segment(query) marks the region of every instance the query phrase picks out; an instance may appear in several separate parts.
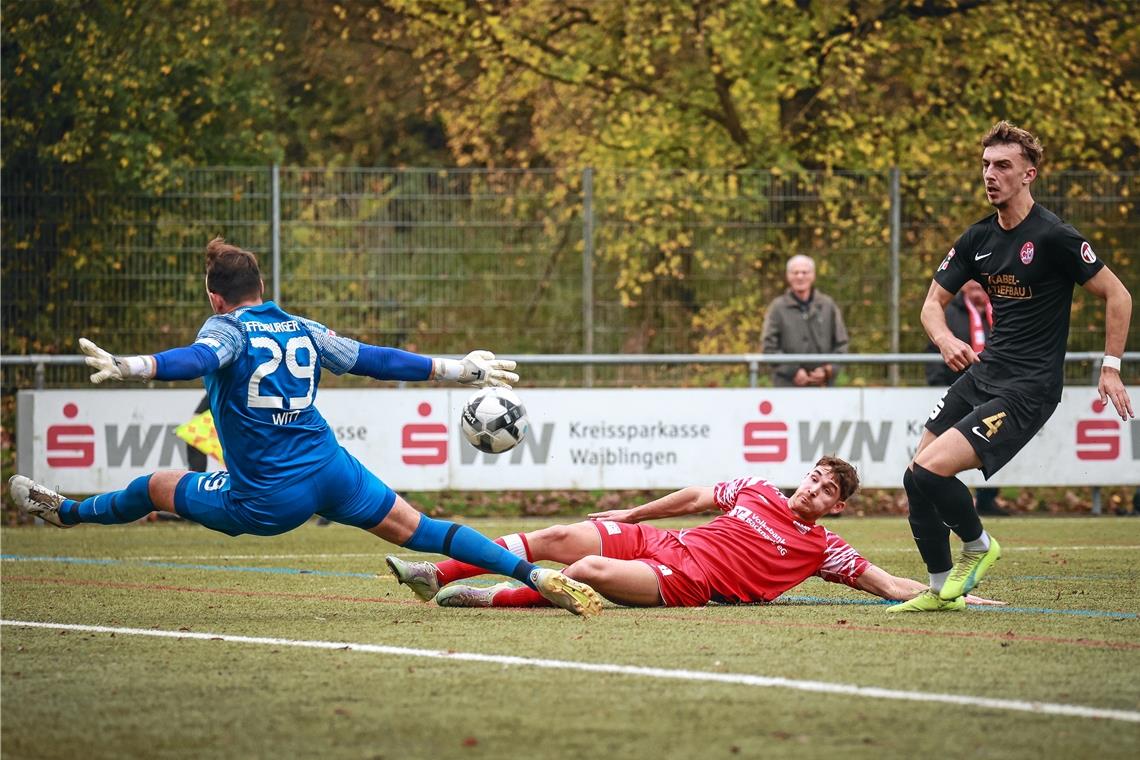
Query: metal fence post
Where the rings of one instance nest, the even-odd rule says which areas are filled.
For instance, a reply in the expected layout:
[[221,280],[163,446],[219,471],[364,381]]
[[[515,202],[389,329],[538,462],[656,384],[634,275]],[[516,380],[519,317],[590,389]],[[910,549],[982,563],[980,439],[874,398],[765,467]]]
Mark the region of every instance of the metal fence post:
[[[593,173],[591,166],[583,170],[582,178],[583,210],[582,304],[583,344],[583,353],[594,354],[594,291],[593,276],[594,234]],[[592,363],[583,366],[583,386],[588,388],[593,386],[594,370]]]
[[[890,213],[890,271],[891,275],[890,334],[890,353],[900,353],[900,280],[901,214],[900,181],[900,172],[898,166],[893,166],[889,173]],[[893,386],[899,385],[899,368],[897,364],[890,364],[888,371],[889,383]]]
[[271,241],[273,276],[273,301],[280,304],[281,298],[281,282],[283,278],[281,269],[280,232],[281,213],[280,202],[280,168],[278,164],[274,163],[271,168]]

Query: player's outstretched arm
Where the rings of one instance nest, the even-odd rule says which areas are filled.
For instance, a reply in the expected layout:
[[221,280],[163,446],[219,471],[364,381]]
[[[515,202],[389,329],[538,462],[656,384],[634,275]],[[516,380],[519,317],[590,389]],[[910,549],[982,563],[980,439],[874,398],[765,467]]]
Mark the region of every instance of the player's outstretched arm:
[[167,350],[154,355],[145,355],[122,357],[114,356],[86,338],[79,338],[79,347],[86,357],[85,363],[97,371],[89,377],[92,382],[98,384],[106,380],[186,380],[199,378],[217,369],[221,364],[216,352],[205,343],[200,342],[190,345]]
[[[498,359],[489,351],[473,351],[461,360],[429,357],[399,349],[371,345],[336,336],[324,335],[322,339],[326,361],[337,353],[331,349],[347,346],[355,356],[352,364],[338,369],[335,364],[327,365],[335,372],[348,372],[381,380],[420,381],[431,380],[451,381],[480,387],[494,385],[509,387],[520,378],[513,371],[517,365],[514,361]],[[342,348],[341,353],[350,352]]]
[[[870,594],[889,600],[905,601],[914,598],[926,590],[928,586],[918,581],[909,578],[894,576],[871,563],[855,582],[855,587]],[[971,595],[966,595],[967,604],[984,605],[1005,605],[1005,602],[997,601]]]
[[116,357],[86,338],[80,338],[78,342],[81,351],[86,356],[85,363],[96,371],[90,377],[91,382],[99,384],[108,379],[119,381],[130,379],[139,380],[148,380],[154,378],[156,366],[154,356],[142,356]]
[[713,488],[692,486],[672,493],[658,499],[630,509],[610,510],[588,514],[591,519],[619,522],[634,523],[648,520],[689,515],[711,510],[716,508]]
[[1116,362],[1106,361],[1102,366],[1098,383],[1098,392],[1102,403],[1111,402],[1123,421],[1136,417],[1129,396],[1121,378],[1118,364],[1125,348],[1132,309],[1132,299],[1128,290],[1113,272],[1106,265],[1086,282],[1083,287],[1106,302],[1106,326],[1105,357],[1115,357]]
[[461,360],[438,358],[432,359],[432,379],[453,381],[478,387],[493,386],[501,386],[509,388],[519,380],[519,375],[513,371],[517,366],[514,360],[497,359],[492,352],[485,350],[476,350],[469,353]]

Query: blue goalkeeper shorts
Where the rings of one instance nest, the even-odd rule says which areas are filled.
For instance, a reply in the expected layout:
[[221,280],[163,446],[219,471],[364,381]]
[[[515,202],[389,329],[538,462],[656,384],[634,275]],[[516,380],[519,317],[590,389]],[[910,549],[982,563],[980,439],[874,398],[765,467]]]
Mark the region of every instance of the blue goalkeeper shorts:
[[390,510],[397,498],[394,491],[342,448],[334,458],[298,480],[269,492],[237,494],[230,490],[229,472],[188,473],[180,480],[175,492],[175,510],[180,516],[214,530],[233,536],[248,534],[263,536],[277,535],[297,528],[316,514],[332,521],[368,530],[379,524]]

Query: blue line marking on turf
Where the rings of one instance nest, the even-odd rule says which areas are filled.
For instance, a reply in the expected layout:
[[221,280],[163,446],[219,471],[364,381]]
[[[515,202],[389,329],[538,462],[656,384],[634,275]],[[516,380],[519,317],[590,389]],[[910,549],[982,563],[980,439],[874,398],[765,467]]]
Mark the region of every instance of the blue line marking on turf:
[[1023,580],[1032,581],[1059,581],[1063,582],[1068,581],[1075,582],[1091,580],[1118,581],[1125,581],[1133,579],[1125,576],[1103,574],[1101,575],[1082,575],[1060,576],[1048,576],[1044,575],[1036,576],[1031,575],[1015,576],[1004,576],[1003,579],[1010,581],[1019,581]]
[[[274,574],[364,578],[373,579],[377,577],[375,573],[359,573],[309,570],[297,568],[192,564],[152,561],[133,561],[128,559],[14,555],[10,554],[0,554],[0,560],[13,561],[36,561],[75,564],[102,565],[135,564],[146,567],[193,570],[250,572]],[[1001,612],[1031,614],[1051,614],[1086,617],[1099,617],[1119,619],[1134,619],[1138,617],[1137,613],[1116,611],[1057,609],[1049,608],[971,605],[969,609],[987,612]],[[890,605],[896,602],[879,599],[853,599],[783,595],[772,603],[779,604],[846,605],[875,606]]]
[[312,570],[295,568],[191,564],[151,561],[142,561],[134,562],[130,560],[39,556],[27,556],[2,554],[0,560],[58,562],[62,563],[107,565],[116,564],[136,564],[141,566],[174,569],[250,572],[276,574],[366,578],[373,579],[377,577],[375,573],[356,573]]

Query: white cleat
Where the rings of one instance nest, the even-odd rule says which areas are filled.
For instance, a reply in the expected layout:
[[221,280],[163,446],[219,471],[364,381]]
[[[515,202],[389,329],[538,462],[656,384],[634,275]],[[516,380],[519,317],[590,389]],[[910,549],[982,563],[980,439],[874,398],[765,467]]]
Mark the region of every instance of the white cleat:
[[500,591],[516,587],[511,582],[502,582],[491,586],[473,586],[458,584],[448,585],[435,596],[435,601],[439,606],[448,607],[493,607],[493,597]]
[[389,554],[386,558],[387,566],[399,583],[408,586],[423,602],[429,602],[436,596],[440,589],[436,567],[433,563],[420,561],[412,562],[405,561]]
[[531,571],[530,579],[539,593],[551,603],[576,615],[586,618],[602,614],[602,598],[588,585],[572,579],[555,570],[544,568],[537,568]]
[[20,509],[31,516],[41,518],[45,522],[60,528],[69,528],[74,526],[62,522],[59,515],[59,509],[64,497],[24,476],[20,475],[13,475],[8,482],[12,499]]

